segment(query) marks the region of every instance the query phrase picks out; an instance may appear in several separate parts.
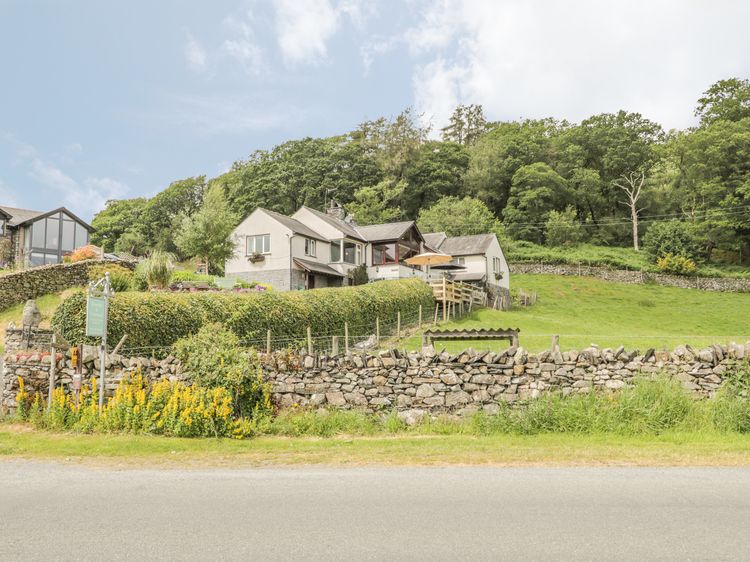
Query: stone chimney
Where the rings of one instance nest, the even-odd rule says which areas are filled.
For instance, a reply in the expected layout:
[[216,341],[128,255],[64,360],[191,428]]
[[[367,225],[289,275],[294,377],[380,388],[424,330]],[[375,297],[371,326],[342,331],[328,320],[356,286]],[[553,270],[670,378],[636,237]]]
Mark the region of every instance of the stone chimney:
[[325,213],[340,220],[344,220],[346,217],[346,210],[342,206],[332,199],[330,204]]

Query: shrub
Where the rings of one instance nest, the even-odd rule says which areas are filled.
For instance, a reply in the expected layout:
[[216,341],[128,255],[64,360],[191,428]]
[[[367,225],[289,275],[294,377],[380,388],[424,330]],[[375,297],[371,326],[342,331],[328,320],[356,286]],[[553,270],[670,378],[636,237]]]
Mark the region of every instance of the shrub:
[[253,417],[270,412],[270,386],[263,381],[263,374],[255,352],[242,352],[239,338],[219,324],[209,324],[204,326],[195,334],[178,340],[174,345],[175,354],[181,361],[191,380],[198,385],[209,388],[226,388],[232,395],[234,410],[237,415],[243,417]]
[[[376,316],[383,325],[395,322],[399,310],[403,319],[416,318],[420,304],[425,312],[435,306],[430,287],[419,279],[384,281],[357,287],[329,288],[296,292],[265,291],[248,293],[120,293],[111,300],[108,337],[116,342],[127,332],[129,347],[138,348],[157,346],[169,347],[180,338],[197,332],[206,324],[220,322],[245,343],[262,342],[265,338],[267,330],[271,329],[275,340],[284,340],[291,345],[305,340],[308,325],[316,336],[343,335],[344,322],[348,322],[351,336],[374,334]],[[53,315],[52,324],[68,342],[85,342],[85,320],[86,300],[83,292],[77,292],[62,302]]]
[[144,269],[144,262],[140,262],[136,267],[133,273],[130,290],[135,291],[148,291],[148,281],[147,281]]
[[74,263],[86,260],[97,259],[100,257],[99,253],[95,247],[90,245],[81,247],[75,250],[69,255],[64,257],[64,261],[67,263]]
[[250,419],[234,418],[231,393],[222,387],[209,388],[164,380],[151,384],[138,373],[125,379],[119,384],[114,396],[108,398],[101,413],[98,407],[98,392],[96,379],[82,388],[79,403],[75,403],[72,395],[60,387],[54,389],[52,401],[48,409],[38,394],[29,409],[23,412],[19,408],[19,417],[30,422],[39,428],[88,432],[118,432],[147,433],[179,437],[227,437],[244,438],[253,434],[255,425]]
[[573,246],[579,243],[583,237],[583,227],[577,219],[575,211],[572,207],[568,207],[565,211],[550,211],[546,222],[545,231],[546,244],[554,247],[563,246]]
[[366,285],[369,281],[366,264],[362,264],[350,270],[349,274],[351,281],[352,285],[358,286],[359,285]]
[[656,264],[657,270],[661,272],[678,275],[694,275],[697,271],[696,263],[691,259],[684,256],[669,253],[657,259]]
[[182,282],[203,282],[208,283],[211,285],[215,285],[215,277],[211,275],[201,274],[186,270],[177,270],[172,273],[170,281],[171,285]]
[[101,264],[90,267],[88,271],[88,279],[91,281],[96,281],[104,277],[105,273],[109,272],[111,285],[115,292],[122,292],[130,290],[133,279],[133,272],[128,268],[118,264]]
[[644,249],[649,255],[653,262],[668,255],[679,256],[698,262],[702,256],[704,246],[694,226],[690,223],[679,221],[668,221],[652,224],[644,235]]
[[173,256],[166,252],[159,250],[155,250],[148,259],[143,262],[143,273],[148,284],[149,288],[164,289],[168,288],[174,269]]

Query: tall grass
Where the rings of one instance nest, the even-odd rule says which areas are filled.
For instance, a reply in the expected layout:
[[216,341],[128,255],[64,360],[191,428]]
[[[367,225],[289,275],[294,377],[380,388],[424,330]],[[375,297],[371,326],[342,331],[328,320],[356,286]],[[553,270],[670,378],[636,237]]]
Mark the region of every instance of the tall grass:
[[613,434],[625,436],[647,435],[659,435],[669,431],[735,433],[750,433],[750,399],[729,385],[714,398],[707,400],[696,399],[685,392],[678,381],[661,376],[653,378],[640,378],[633,385],[615,392],[596,392],[564,396],[559,393],[546,394],[519,407],[502,406],[499,412],[491,415],[481,412],[467,418],[443,415],[435,418],[425,416],[421,422],[408,427],[395,411],[384,414],[368,414],[357,411],[332,411],[286,410],[276,417],[265,420],[259,427],[259,432],[273,435],[330,437],[337,435],[367,435],[409,433],[433,435],[463,434],[476,436],[498,434],[535,435],[548,433],[585,434]]

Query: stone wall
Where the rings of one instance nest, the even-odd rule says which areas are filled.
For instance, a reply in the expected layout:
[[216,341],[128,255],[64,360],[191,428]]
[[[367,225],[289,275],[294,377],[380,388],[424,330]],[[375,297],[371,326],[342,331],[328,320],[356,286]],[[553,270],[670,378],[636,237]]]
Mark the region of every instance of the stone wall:
[[600,266],[596,266],[523,262],[509,263],[511,274],[548,274],[578,276],[589,276],[608,281],[629,284],[640,284],[653,283],[666,286],[724,292],[750,292],[750,279],[718,278],[678,276],[637,271],[613,269]]
[[[0,312],[12,306],[43,295],[60,292],[73,287],[86,285],[88,281],[88,271],[90,267],[102,264],[111,264],[111,261],[90,260],[69,264],[58,264],[36,267],[0,276]],[[116,262],[127,267],[133,268],[134,264],[127,262]]]
[[[512,347],[502,353],[466,351],[457,355],[437,353],[430,347],[419,353],[402,354],[396,351],[385,351],[376,355],[354,354],[336,356],[314,355],[299,356],[280,353],[262,357],[265,378],[271,383],[274,401],[281,407],[300,406],[327,407],[373,411],[381,409],[416,410],[433,413],[446,412],[464,414],[482,409],[490,413],[497,410],[501,402],[516,403],[535,398],[544,392],[559,391],[565,394],[590,392],[595,389],[616,390],[626,385],[640,374],[664,373],[681,381],[686,390],[699,397],[711,397],[722,384],[725,372],[750,358],[750,342],[745,344],[717,345],[698,350],[685,346],[677,347],[672,353],[648,351],[643,355],[620,348],[614,350],[591,347],[580,351],[528,353],[521,347]],[[18,386],[17,377],[22,377],[31,391],[38,391],[46,396],[51,358],[48,350],[6,353],[4,360],[1,404],[5,410],[14,410]],[[123,376],[138,370],[149,380],[185,378],[181,364],[171,356],[163,360],[114,356],[107,361],[107,393],[112,393]],[[95,348],[86,348],[83,359],[83,381],[98,376],[99,362]],[[70,386],[73,371],[69,356],[57,355],[58,382]]]
[[32,349],[33,350],[49,350],[52,343],[52,331],[47,329],[33,328],[24,329],[20,328],[6,328],[5,347],[6,352]]

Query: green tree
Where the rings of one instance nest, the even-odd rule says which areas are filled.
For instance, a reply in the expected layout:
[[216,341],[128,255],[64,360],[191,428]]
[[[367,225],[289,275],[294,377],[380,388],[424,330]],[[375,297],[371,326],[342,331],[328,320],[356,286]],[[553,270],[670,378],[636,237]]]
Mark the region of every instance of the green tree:
[[644,248],[654,262],[667,256],[679,256],[698,262],[703,256],[705,246],[694,224],[687,222],[673,220],[651,224],[644,237]]
[[443,141],[455,142],[460,145],[473,145],[486,131],[489,126],[485,117],[482,105],[471,104],[471,105],[458,105],[449,119],[449,125],[441,129]]
[[209,270],[223,271],[225,261],[233,255],[235,247],[235,243],[231,235],[238,222],[237,216],[231,212],[221,189],[213,186],[207,193],[202,207],[191,216],[182,216],[181,226],[177,234],[175,242],[182,253],[187,256],[196,256],[202,259],[207,263]]
[[174,238],[174,233],[178,228],[183,216],[190,216],[201,207],[206,186],[206,176],[198,176],[173,182],[164,190],[148,201],[143,211],[141,222],[144,234],[150,247],[162,249],[169,252],[174,252],[178,250]]
[[403,193],[401,206],[405,215],[410,218],[416,216],[420,210],[432,204],[442,197],[461,194],[463,190],[463,180],[469,164],[469,156],[467,148],[452,142],[427,142],[419,150],[417,155],[404,174],[406,185]]
[[550,211],[545,226],[545,237],[547,245],[552,246],[572,246],[578,244],[583,237],[583,230],[582,225],[578,222],[576,212],[572,206],[568,206],[564,211]]
[[551,119],[546,120],[530,120],[497,124],[491,131],[479,138],[475,145],[471,147],[469,169],[466,175],[466,184],[471,195],[480,199],[498,216],[502,216],[510,195],[514,175],[520,167],[539,162],[554,163],[554,140],[567,125]]
[[551,211],[565,207],[569,201],[569,195],[566,181],[553,169],[549,165],[542,163],[536,163],[522,167],[514,174],[510,197],[504,215],[504,222],[511,237],[543,244],[545,226]]
[[388,179],[382,181],[376,185],[362,188],[356,192],[355,199],[348,208],[357,223],[364,225],[385,223],[394,221],[402,218],[403,214],[398,204],[402,197],[406,185],[404,181],[397,181]]
[[498,220],[484,203],[477,199],[469,197],[460,198],[449,196],[441,199],[430,207],[421,211],[417,220],[418,227],[423,233],[436,232],[444,232],[449,236],[457,236],[488,233],[501,233],[501,226]]
[[91,236],[91,242],[96,245],[105,247],[111,250],[116,248],[123,250],[118,245],[119,239],[128,231],[139,231],[143,229],[142,214],[148,202],[147,198],[137,198],[133,199],[113,200],[107,201],[105,208],[94,216],[91,225],[95,229]]
[[700,118],[700,122],[703,127],[719,120],[738,121],[745,118],[750,117],[750,80],[735,78],[720,80],[710,86],[699,100],[694,114]]

